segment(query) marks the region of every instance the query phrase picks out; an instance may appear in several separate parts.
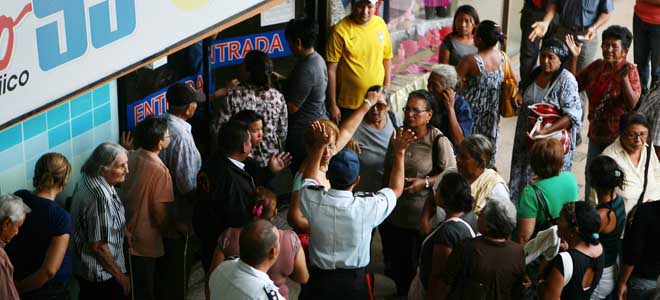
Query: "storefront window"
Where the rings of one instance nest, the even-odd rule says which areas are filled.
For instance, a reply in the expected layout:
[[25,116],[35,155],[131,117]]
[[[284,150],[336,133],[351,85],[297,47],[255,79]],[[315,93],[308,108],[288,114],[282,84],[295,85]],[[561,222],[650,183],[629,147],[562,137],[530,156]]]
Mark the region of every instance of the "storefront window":
[[425,20],[429,20],[447,18],[452,16],[452,2],[456,2],[458,0],[390,0],[392,1],[387,1],[383,7],[385,17],[391,30],[406,30],[413,24],[418,23]]

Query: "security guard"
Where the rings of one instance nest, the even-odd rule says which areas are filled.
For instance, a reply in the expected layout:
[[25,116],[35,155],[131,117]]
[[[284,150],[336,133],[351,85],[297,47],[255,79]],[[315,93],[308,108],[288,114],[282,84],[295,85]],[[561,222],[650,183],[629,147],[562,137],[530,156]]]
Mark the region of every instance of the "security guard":
[[370,260],[371,231],[380,224],[393,210],[404,186],[404,156],[406,148],[415,138],[413,131],[400,129],[389,142],[396,152],[388,187],[371,194],[353,194],[353,189],[359,181],[359,159],[352,150],[345,149],[336,154],[329,163],[327,174],[332,188],[326,193],[323,187],[316,185],[314,178],[317,173],[323,150],[330,140],[323,124],[315,122],[312,126],[317,143],[308,147],[309,163],[303,174],[304,178],[301,194],[301,210],[310,223],[310,280],[303,288],[301,299],[372,299],[369,279],[366,268]]
[[257,300],[281,300],[285,299],[279,292],[276,286],[266,273],[275,262],[280,251],[279,238],[279,232],[273,224],[266,220],[260,219],[245,226],[241,231],[239,243],[240,251],[240,258],[226,261],[219,265],[212,273],[209,279],[210,295],[212,300],[252,299]]

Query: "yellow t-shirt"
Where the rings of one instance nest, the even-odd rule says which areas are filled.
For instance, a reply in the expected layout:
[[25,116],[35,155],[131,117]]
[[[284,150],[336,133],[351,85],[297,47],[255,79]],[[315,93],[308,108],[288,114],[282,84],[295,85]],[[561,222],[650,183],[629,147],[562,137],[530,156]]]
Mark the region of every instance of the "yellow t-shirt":
[[391,59],[393,56],[390,36],[386,25],[382,18],[374,16],[367,25],[358,25],[348,16],[334,26],[328,40],[326,61],[338,63],[337,78],[337,105],[344,108],[355,109],[362,104],[367,90],[370,86],[383,84],[385,71],[383,64],[383,59]]

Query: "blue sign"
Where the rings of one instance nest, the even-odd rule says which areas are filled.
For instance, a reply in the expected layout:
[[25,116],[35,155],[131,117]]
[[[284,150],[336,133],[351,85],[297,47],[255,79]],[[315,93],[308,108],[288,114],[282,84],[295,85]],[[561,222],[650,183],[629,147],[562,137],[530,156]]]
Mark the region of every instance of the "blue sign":
[[[158,116],[163,114],[167,111],[168,105],[166,97],[166,93],[169,86],[167,86],[143,98],[132,103],[127,106],[127,128],[130,132],[135,128],[137,124],[148,116],[153,115]],[[192,76],[186,77],[178,81],[179,82],[185,83],[198,90],[202,90],[204,85],[203,80],[203,74],[198,74]]]
[[[87,33],[88,27],[91,37],[91,43],[94,48],[101,48],[132,33],[136,27],[135,0],[114,0],[114,6],[111,10],[109,0],[102,1],[87,8],[84,0],[33,0],[34,15],[38,18],[43,19],[56,15],[60,16],[64,24],[58,24],[58,17],[51,22],[36,28],[37,46],[40,68],[46,71],[82,56],[88,48]],[[64,41],[66,45],[66,51],[60,53],[60,25],[63,29]],[[116,18],[116,28],[112,29],[111,18]]]
[[261,50],[267,54],[272,58],[291,56],[291,51],[285,38],[284,29],[275,31],[260,33],[249,35],[218,40],[214,41],[210,57],[210,64],[215,68],[234,65],[242,63],[245,56],[250,50]]

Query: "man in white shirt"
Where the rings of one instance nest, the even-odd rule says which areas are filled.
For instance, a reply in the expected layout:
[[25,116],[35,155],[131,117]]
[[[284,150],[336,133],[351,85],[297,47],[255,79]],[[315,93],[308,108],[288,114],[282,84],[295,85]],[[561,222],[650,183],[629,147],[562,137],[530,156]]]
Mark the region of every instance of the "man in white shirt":
[[394,136],[391,143],[396,152],[390,178],[389,187],[382,189],[375,193],[363,193],[353,194],[353,188],[360,182],[359,171],[360,165],[356,154],[351,150],[345,149],[336,154],[329,163],[327,174],[331,187],[327,193],[323,187],[317,185],[315,180],[322,154],[330,139],[325,127],[317,121],[311,125],[316,136],[313,140],[320,141],[308,149],[309,163],[303,174],[303,188],[301,192],[301,210],[310,223],[310,280],[303,290],[303,295],[310,299],[370,299],[369,279],[366,268],[370,260],[371,231],[378,226],[394,209],[397,200],[403,191],[404,179],[404,159],[406,148],[416,138],[411,130],[399,130]]
[[260,219],[245,226],[241,231],[239,243],[240,251],[240,258],[226,261],[219,265],[212,273],[209,280],[210,296],[212,300],[235,299],[272,300],[285,299],[279,292],[276,286],[266,273],[275,262],[280,252],[279,233],[276,227],[267,220]]

